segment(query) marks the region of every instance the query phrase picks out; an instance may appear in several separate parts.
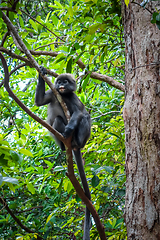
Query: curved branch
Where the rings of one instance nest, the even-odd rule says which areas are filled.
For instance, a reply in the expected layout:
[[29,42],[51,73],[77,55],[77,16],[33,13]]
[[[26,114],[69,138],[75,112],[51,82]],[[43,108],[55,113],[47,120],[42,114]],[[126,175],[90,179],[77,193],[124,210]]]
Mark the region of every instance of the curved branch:
[[[116,88],[124,92],[125,90],[125,86],[119,82],[115,81],[113,78],[106,75],[104,75],[94,72],[92,72],[90,76],[91,78],[101,80],[99,81],[103,81]],[[3,47],[0,47],[0,51],[7,53],[7,54],[13,58],[19,59],[20,60],[25,61],[28,66],[33,67],[31,61],[28,61],[28,59],[24,57],[18,55]],[[29,52],[33,55],[38,56],[43,55],[55,57],[59,55],[60,54],[56,52],[46,51],[38,51],[30,50]],[[77,62],[78,65],[82,70],[85,69],[85,66],[81,60],[79,59]],[[48,69],[47,68],[47,73],[52,76],[57,77],[58,75],[58,74]],[[42,77],[45,78],[45,77],[46,76]],[[50,86],[49,83],[48,85]],[[89,75],[89,72],[88,73]]]
[[[30,61],[26,58],[16,54],[9,50],[3,47],[0,47],[0,51],[6,53],[6,54],[14,59],[17,59],[25,62],[25,65],[30,67],[33,68],[33,67]],[[57,76],[58,78],[58,74],[48,69],[47,68],[47,73],[52,76],[56,78]],[[36,55],[35,53],[34,55]]]
[[[96,210],[91,202],[85,194],[81,186],[76,178],[74,173],[73,162],[71,147],[67,148],[66,149],[66,153],[68,165],[68,173],[66,174],[70,180],[75,189],[77,193],[81,199],[85,204],[91,213],[93,217],[96,224],[97,229],[99,233],[100,237],[101,240],[106,240],[106,237],[104,227],[101,222],[98,214]],[[68,147],[71,142],[71,139],[67,139],[68,143],[67,141]]]
[[[8,27],[12,32],[18,43],[22,49],[23,51],[26,55],[28,59],[34,68],[40,73],[40,68],[38,64],[32,56],[30,52],[25,45],[21,39],[17,31],[12,23],[8,17],[2,12],[2,17],[4,21],[7,25]],[[66,105],[59,93],[56,90],[53,84],[47,77],[48,76],[43,76],[43,78],[45,81],[49,86],[57,98],[61,105],[67,120],[68,122],[70,118],[70,115]]]
[[2,61],[3,66],[5,75],[5,79],[4,84],[6,89],[9,94],[9,96],[13,98],[18,105],[30,116],[35,120],[45,127],[46,128],[58,138],[65,144],[65,140],[63,136],[58,132],[54,129],[46,122],[33,113],[29,108],[28,110],[28,107],[20,101],[18,97],[14,94],[9,85],[9,74],[7,65],[5,59],[1,53],[0,51],[0,57]]
[[115,81],[113,78],[106,75],[104,75],[94,72],[92,72],[90,76],[91,78],[101,80],[99,81],[103,81],[116,88],[124,92],[125,92],[125,86],[119,82]]
[[8,35],[9,37],[10,33],[8,30],[4,35],[1,42],[0,46],[3,46],[4,43]]
[[0,7],[1,10],[5,10],[17,13],[17,11],[15,9],[7,7]]
[[18,55],[7,49],[3,47],[0,47],[0,51],[5,53],[10,56],[14,59],[17,59],[22,61],[26,63],[28,66],[33,67],[30,61],[26,58],[22,56]]
[[[17,70],[22,67],[26,66],[26,64],[24,63],[19,65],[9,72],[9,77],[11,75]],[[0,89],[4,83],[4,79],[5,80],[4,78],[0,84]]]
[[[34,233],[36,232],[30,229],[24,225],[22,223],[14,214],[8,206],[8,205],[4,200],[4,199],[0,197],[0,201],[3,205],[4,207],[7,211],[12,217],[19,226],[27,232],[30,233]],[[37,235],[37,239],[40,240],[44,239],[40,236],[38,235]]]

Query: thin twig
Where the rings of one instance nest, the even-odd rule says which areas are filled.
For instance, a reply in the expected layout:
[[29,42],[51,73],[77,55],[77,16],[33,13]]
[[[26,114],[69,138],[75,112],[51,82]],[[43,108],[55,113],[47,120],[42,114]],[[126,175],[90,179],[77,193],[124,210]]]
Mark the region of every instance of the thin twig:
[[[27,232],[30,233],[34,233],[36,232],[30,229],[24,225],[22,223],[14,214],[8,206],[8,205],[4,200],[4,199],[0,197],[0,201],[3,205],[7,211],[9,213],[19,226]],[[39,235],[37,235],[37,239],[40,240],[44,239]]]
[[21,8],[21,11],[33,20],[42,26],[55,36],[62,41],[65,42],[65,41],[56,34],[49,29],[44,25],[38,21],[30,15],[23,10]]

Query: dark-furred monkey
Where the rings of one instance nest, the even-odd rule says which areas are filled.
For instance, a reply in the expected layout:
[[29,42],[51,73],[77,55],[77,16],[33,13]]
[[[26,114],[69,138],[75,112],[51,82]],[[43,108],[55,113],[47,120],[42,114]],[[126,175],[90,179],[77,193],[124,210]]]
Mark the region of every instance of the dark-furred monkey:
[[[71,74],[62,74],[58,76],[55,82],[55,87],[61,96],[63,100],[66,104],[71,116],[69,122],[67,121],[62,108],[51,89],[45,92],[45,83],[43,79],[39,73],[38,83],[36,91],[35,102],[37,106],[41,106],[49,103],[48,112],[48,116],[47,120],[50,125],[64,136],[65,139],[72,135],[72,148],[73,152],[78,168],[83,187],[86,195],[90,200],[91,198],[90,193],[84,170],[81,153],[81,148],[83,148],[87,141],[90,135],[91,129],[91,119],[89,114],[86,110],[82,102],[78,98],[74,92],[76,89],[76,83]],[[86,208],[84,228],[84,233],[83,240],[90,240],[90,211]],[[63,143],[53,135],[54,138],[61,149],[61,150],[65,150],[65,147]],[[46,69],[41,66],[41,71],[42,75],[46,75]]]

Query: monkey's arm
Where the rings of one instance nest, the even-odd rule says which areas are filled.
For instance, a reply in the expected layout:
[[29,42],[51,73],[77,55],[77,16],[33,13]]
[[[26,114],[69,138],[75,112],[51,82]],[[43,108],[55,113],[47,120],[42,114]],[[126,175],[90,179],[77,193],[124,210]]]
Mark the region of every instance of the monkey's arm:
[[[39,73],[39,75],[38,82],[36,90],[35,100],[35,104],[38,106],[40,106],[50,103],[52,99],[52,91],[50,90],[49,89],[46,93],[45,90],[45,82],[41,76]],[[41,65],[41,71],[44,76],[46,73],[45,67],[44,69]]]

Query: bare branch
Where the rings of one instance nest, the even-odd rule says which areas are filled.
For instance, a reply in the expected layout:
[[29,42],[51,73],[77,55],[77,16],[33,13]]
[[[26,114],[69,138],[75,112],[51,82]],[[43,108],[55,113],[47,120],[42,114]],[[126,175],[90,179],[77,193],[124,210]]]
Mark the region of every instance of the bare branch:
[[40,46],[36,48],[35,49],[35,50],[45,47],[47,47],[53,44],[65,44],[62,42],[54,42]]
[[124,92],[125,90],[125,86],[122,84],[114,80],[113,78],[106,75],[104,75],[94,72],[92,72],[90,76],[92,77],[90,78],[101,80],[99,81],[103,81],[116,88]]
[[16,54],[9,50],[3,47],[0,47],[0,51],[5,53],[10,56],[14,59],[18,59],[26,63],[28,66],[32,67],[31,62],[26,58]]
[[[116,88],[124,92],[125,90],[125,88],[123,84],[114,80],[113,78],[106,75],[104,75],[94,72],[92,72],[90,76],[91,78],[101,80],[99,81],[103,81]],[[24,57],[18,55],[2,47],[0,47],[0,51],[7,53],[7,54],[13,58],[19,59],[26,62],[30,67],[34,67],[31,65],[31,61],[28,61],[28,59]],[[28,50],[32,55],[36,55],[38,56],[43,55],[55,57],[59,55],[59,53],[50,51],[40,51]],[[85,69],[85,66],[81,60],[79,59],[77,62],[78,65],[82,70]],[[57,77],[58,75],[58,74],[54,72],[47,69],[47,73],[52,76]],[[44,75],[44,79],[45,81],[45,77]],[[47,84],[50,86],[48,83]],[[89,72],[88,73],[89,75]]]
[[0,45],[1,46],[3,46],[4,43],[8,35],[9,37],[10,33],[8,30],[4,35],[2,39],[2,41]]
[[[105,82],[114,87],[124,92],[125,90],[125,86],[121,83],[114,80],[113,78],[106,75],[104,75],[94,72],[92,72],[90,76],[91,78],[100,80],[101,81]],[[45,55],[55,57],[59,55],[59,53],[50,51],[38,51],[30,50],[30,51],[32,55],[36,55],[40,56],[41,55]],[[80,58],[76,63],[78,64],[78,65],[82,70],[86,67]],[[50,73],[47,70],[48,74]],[[89,71],[88,74],[90,73]]]
[[1,10],[5,10],[17,13],[17,11],[15,9],[7,7],[0,7]]

